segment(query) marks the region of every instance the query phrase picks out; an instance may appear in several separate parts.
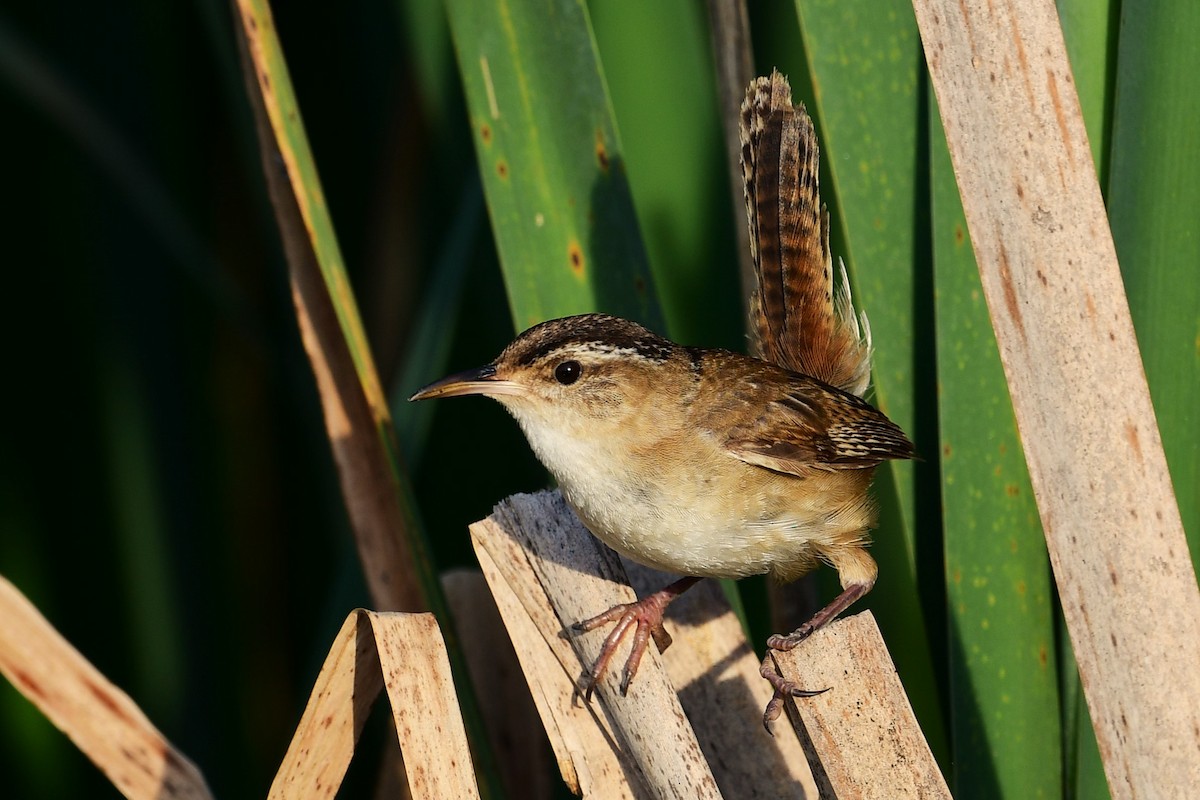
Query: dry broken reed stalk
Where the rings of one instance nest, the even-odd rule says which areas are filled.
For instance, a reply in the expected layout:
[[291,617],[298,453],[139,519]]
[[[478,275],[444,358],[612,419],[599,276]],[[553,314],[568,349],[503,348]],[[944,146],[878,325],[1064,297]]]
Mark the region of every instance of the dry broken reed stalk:
[[1181,797],[1200,782],[1200,610],[1200,597],[1168,471],[1058,18],[1052,2],[1012,3],[917,0],[914,5],[992,321],[1005,370],[1065,616],[1113,797]]
[[357,610],[346,619],[320,672],[307,707],[268,795],[273,799],[334,797],[355,751],[358,738],[381,689],[385,689],[413,798],[479,798],[445,645],[435,620],[428,614],[381,613]]
[[[403,753],[410,797],[455,800],[479,796],[445,647],[438,625],[430,614],[381,613],[357,610],[350,614],[333,642],[310,699],[268,796],[274,798],[328,798],[336,795],[369,711],[384,689],[391,708],[399,750]],[[95,764],[126,797],[149,800],[209,800],[213,797],[198,769],[155,728],[134,702],[74,649],[11,583],[0,577],[0,671]]]
[[[550,492],[505,500],[494,516],[471,527],[481,561],[525,675],[477,668],[478,688],[515,698],[531,690],[566,783],[583,797],[888,797],[949,797],[869,614],[838,623],[781,661],[788,673],[829,684],[833,691],[788,710],[795,728],[780,722],[774,737],[761,730],[759,712],[770,692],[757,673],[757,660],[715,584],[682,602],[669,620],[676,642],[662,658],[651,655],[630,695],[622,698],[609,679],[602,683],[592,704],[583,703],[575,689],[577,676],[598,648],[598,636],[563,638],[564,622],[590,606],[633,596],[616,555],[599,544],[566,509],[559,495]],[[432,615],[356,611],[347,618],[335,639],[269,794],[272,798],[330,798],[337,793],[372,705],[383,695],[388,699],[412,798],[479,797],[444,642]],[[158,733],[134,704],[71,648],[12,586],[0,581],[0,670],[72,739],[129,798],[211,797],[199,772]],[[485,664],[497,630],[469,642]],[[471,615],[481,615],[487,601],[475,593]],[[535,752],[509,752],[510,758],[538,760]],[[645,570],[636,580],[647,584],[661,578]],[[521,739],[528,748],[539,744],[527,731]],[[493,715],[507,716],[507,705],[494,705]]]
[[113,684],[59,634],[38,610],[9,582],[0,575],[0,672],[85,754],[126,797],[208,800],[212,797],[199,770],[156,729],[129,696]]

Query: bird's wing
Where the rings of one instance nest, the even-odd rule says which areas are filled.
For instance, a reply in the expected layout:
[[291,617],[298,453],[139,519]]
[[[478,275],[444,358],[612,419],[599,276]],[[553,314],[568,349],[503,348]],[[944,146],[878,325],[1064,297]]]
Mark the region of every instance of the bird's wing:
[[792,390],[762,404],[759,415],[748,423],[729,430],[724,442],[726,450],[743,461],[780,472],[802,475],[814,469],[835,470],[873,467],[886,460],[913,458],[913,446],[901,429],[875,408],[851,394],[821,384],[797,379]]

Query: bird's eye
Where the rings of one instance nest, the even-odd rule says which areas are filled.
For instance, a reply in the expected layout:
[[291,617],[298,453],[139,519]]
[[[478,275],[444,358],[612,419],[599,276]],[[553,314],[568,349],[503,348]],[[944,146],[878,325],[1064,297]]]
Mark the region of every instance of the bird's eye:
[[566,385],[570,385],[574,383],[580,378],[582,371],[582,366],[578,361],[572,360],[568,360],[557,365],[554,371],[555,379],[561,384]]

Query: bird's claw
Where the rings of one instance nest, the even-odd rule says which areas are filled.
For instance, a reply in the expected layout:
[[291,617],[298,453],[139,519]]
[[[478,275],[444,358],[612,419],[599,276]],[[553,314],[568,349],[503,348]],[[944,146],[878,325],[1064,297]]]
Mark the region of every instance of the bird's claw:
[[[830,687],[818,690],[809,690],[801,688],[795,683],[783,677],[769,651],[764,658],[760,670],[760,675],[770,683],[774,690],[772,698],[767,704],[764,711],[763,719],[764,729],[773,736],[771,723],[780,716],[783,706],[783,702],[786,698],[807,697],[812,697],[828,691]],[[769,639],[768,646],[772,649],[792,649],[775,647]],[[770,639],[790,638],[774,636]]]

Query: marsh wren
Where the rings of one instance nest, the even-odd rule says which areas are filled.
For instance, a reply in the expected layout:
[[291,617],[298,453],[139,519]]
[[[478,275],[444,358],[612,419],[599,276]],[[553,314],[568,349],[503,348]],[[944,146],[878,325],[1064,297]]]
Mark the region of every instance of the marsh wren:
[[[742,113],[747,202],[759,282],[752,304],[756,358],[724,350],[680,346],[633,322],[598,313],[545,321],[520,334],[491,364],[430,383],[411,400],[474,394],[492,397],[509,411],[585,526],[611,548],[644,565],[687,577],[634,603],[619,606],[575,626],[584,631],[615,621],[585,687],[589,695],[628,630],[636,631],[620,688],[626,692],[650,638],[670,643],[662,628],[663,609],[702,577],[739,578],[761,574],[790,582],[825,562],[837,569],[844,592],[797,631],[769,639],[769,648],[790,649],[870,590],[878,567],[865,549],[877,513],[868,492],[874,468],[884,460],[912,458],[914,448],[901,430],[862,398],[869,375],[869,329],[854,316],[843,269],[841,287],[835,292],[826,218],[817,193],[815,135],[803,108],[793,109],[786,81],[777,74],[752,84]],[[777,673],[768,654],[761,671],[776,690],[763,722],[778,716],[783,697],[809,694]]]

